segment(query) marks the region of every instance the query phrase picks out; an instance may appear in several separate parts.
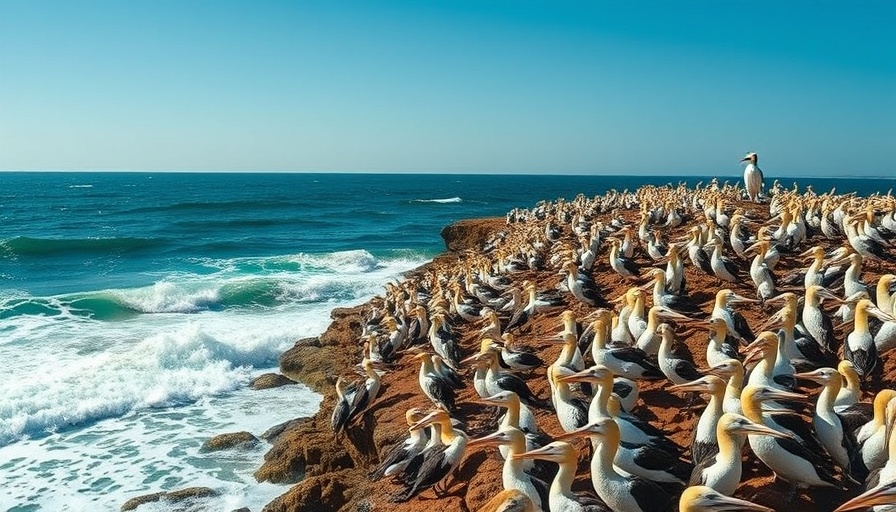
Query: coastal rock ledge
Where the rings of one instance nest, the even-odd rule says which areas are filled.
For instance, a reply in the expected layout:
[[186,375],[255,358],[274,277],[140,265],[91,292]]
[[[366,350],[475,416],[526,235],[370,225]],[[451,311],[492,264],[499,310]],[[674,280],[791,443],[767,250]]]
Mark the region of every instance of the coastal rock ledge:
[[259,439],[249,432],[243,431],[242,432],[228,433],[218,435],[213,437],[205,442],[200,449],[202,453],[232,449],[248,449],[254,447],[260,442]]
[[[157,502],[164,499],[168,503],[175,504],[190,505],[186,501],[196,499],[212,497],[219,495],[216,491],[207,487],[191,487],[176,491],[154,493],[133,498],[124,503],[121,507],[122,512],[133,510],[142,505],[148,503]],[[183,510],[179,507],[172,510]]]
[[[320,337],[302,339],[280,356],[280,370],[282,374],[324,395],[319,412],[310,418],[288,423],[272,437],[272,448],[266,453],[264,462],[255,474],[257,480],[275,483],[298,483],[266,506],[263,512],[353,512],[373,509],[368,497],[381,496],[383,486],[371,481],[366,476],[376,465],[380,453],[401,440],[408,433],[403,409],[393,405],[413,396],[416,384],[416,364],[400,364],[389,371],[407,374],[398,393],[389,393],[386,400],[338,438],[334,438],[330,425],[330,417],[335,401],[334,386],[337,376],[351,374],[356,363],[361,360],[362,347],[358,344],[366,305],[334,309],[331,313],[332,323]],[[435,259],[440,263],[453,260],[457,252],[480,249],[485,242],[507,226],[503,217],[461,221],[445,227],[441,233],[449,252]]]

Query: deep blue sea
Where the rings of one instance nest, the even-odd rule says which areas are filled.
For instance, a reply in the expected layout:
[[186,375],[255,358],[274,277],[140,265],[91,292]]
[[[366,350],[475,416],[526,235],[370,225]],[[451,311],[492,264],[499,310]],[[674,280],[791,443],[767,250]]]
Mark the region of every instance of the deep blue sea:
[[[696,177],[482,175],[190,173],[0,173],[0,359],[4,377],[0,382],[0,510],[117,510],[125,500],[136,495],[203,484],[223,492],[215,507],[226,511],[248,505],[254,511],[287,488],[253,481],[265,447],[247,453],[201,454],[198,449],[205,439],[219,433],[246,430],[259,434],[276,423],[316,412],[320,397],[301,386],[251,392],[244,386],[253,377],[276,368],[279,354],[301,337],[318,335],[329,323],[328,312],[334,307],[359,303],[382,291],[384,283],[427,261],[444,248],[438,231],[446,224],[465,218],[501,216],[514,207],[530,207],[539,201],[653,184],[707,181]],[[798,179],[821,193],[835,186],[838,192],[884,193],[896,184],[893,180]]]

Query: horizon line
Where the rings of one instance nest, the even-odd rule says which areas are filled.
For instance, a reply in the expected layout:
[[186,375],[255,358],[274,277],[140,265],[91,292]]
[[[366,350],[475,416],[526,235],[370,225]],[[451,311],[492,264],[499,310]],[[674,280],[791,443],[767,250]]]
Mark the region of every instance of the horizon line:
[[[740,173],[736,171],[716,174],[693,173],[673,174],[668,173],[658,174],[619,171],[603,172],[554,172],[520,171],[418,171],[396,170],[392,171],[374,170],[229,170],[183,169],[150,170],[140,169],[0,169],[0,173],[62,173],[85,174],[89,173],[178,174],[356,174],[413,175],[482,176],[533,176],[542,175],[568,177],[602,176],[613,177],[621,176],[656,177],[710,177],[740,178]],[[766,176],[768,179],[789,178],[855,179],[874,179],[896,181],[896,177],[879,176],[867,174],[861,175],[833,175],[799,174],[791,175]]]

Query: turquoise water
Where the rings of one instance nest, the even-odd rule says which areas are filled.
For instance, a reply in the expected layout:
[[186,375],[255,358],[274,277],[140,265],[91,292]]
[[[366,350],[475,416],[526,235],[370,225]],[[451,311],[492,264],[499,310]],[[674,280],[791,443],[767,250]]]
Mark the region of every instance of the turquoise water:
[[[319,334],[329,322],[328,310],[340,305],[356,304],[381,291],[384,284],[443,250],[439,231],[444,225],[463,218],[502,216],[513,207],[529,207],[544,200],[683,180],[679,177],[304,174],[134,173],[0,173],[0,354],[6,379],[0,381],[0,510],[114,510],[132,495],[204,484],[223,491],[220,508],[228,510],[246,505],[255,510],[286,488],[255,483],[251,475],[264,451],[211,456],[197,451],[209,435],[244,429],[258,434],[271,425],[316,411],[319,398],[304,387],[253,392],[244,387],[252,377],[276,367],[279,354],[301,337]],[[864,194],[892,189],[894,180],[799,180],[821,192],[836,186],[838,192],[857,191]]]

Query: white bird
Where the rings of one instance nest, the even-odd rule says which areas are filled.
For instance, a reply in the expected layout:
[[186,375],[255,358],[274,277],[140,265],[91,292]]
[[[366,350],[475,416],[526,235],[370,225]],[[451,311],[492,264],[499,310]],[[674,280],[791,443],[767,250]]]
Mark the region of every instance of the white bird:
[[754,152],[750,152],[740,162],[748,162],[744,172],[744,182],[748,197],[751,201],[758,202],[760,193],[764,185],[764,176],[757,164],[758,160],[758,155]]

